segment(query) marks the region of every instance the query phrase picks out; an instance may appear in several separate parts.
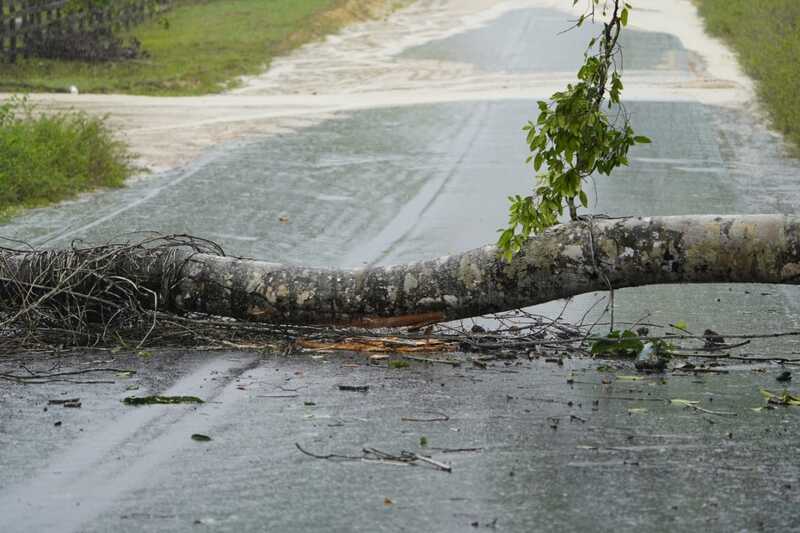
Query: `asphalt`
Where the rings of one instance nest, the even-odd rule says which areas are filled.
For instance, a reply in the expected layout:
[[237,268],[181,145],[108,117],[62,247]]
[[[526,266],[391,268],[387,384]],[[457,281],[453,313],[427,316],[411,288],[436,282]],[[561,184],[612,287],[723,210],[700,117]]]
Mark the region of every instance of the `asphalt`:
[[[54,358],[0,360],[0,372],[17,373],[114,368],[69,377],[87,383],[53,382],[27,386],[0,380],[0,517],[2,531],[697,531],[800,531],[798,407],[766,409],[760,389],[784,390],[776,375],[797,366],[772,364],[711,367],[711,372],[639,377],[628,362],[565,358],[562,365],[520,354],[518,359],[457,367],[413,362],[408,369],[373,365],[361,354],[170,352],[127,354],[123,351]],[[76,238],[103,240],[137,231],[189,232],[218,240],[232,253],[278,261],[334,266],[395,263],[454,252],[491,242],[505,219],[505,195],[525,190],[531,179],[520,129],[536,107],[531,100],[465,101],[353,111],[291,133],[220,146],[190,166],[60,206],[29,212],[1,228],[4,234],[38,244],[63,245]],[[593,211],[611,214],[650,214],[791,212],[800,200],[795,180],[800,165],[756,116],[743,109],[710,105],[699,101],[636,98],[627,105],[635,128],[655,141],[633,152],[630,167],[592,187]],[[684,321],[693,329],[743,333],[796,331],[800,321],[797,288],[747,285],[642,288],[617,292],[616,319],[660,323]],[[404,51],[415,59],[464,63],[483,71],[495,68],[524,73],[570,70],[585,36],[575,32],[559,36],[567,45],[552,45],[563,17],[549,10],[515,11],[483,26]],[[670,34],[632,32],[626,46],[641,51],[632,61],[644,76],[692,79],[691,54]],[[314,458],[301,452],[295,444],[312,453],[360,456],[366,446],[396,455],[407,449],[452,465],[451,474],[420,464],[414,466]],[[132,407],[120,402],[125,396],[148,394],[187,394],[201,397],[205,404]],[[741,351],[760,357],[791,356],[799,351],[796,337],[757,340]],[[564,316],[578,320],[601,294],[573,299]],[[530,310],[554,315],[565,306],[562,301]],[[80,409],[47,402],[80,397]],[[366,393],[339,390],[338,385],[369,386]],[[208,443],[190,439],[195,432],[210,436]]]
[[[798,528],[798,409],[753,410],[765,405],[759,389],[779,390],[776,367],[730,369],[728,374],[680,374],[640,377],[625,363],[566,359],[563,365],[525,358],[484,368],[420,364],[398,370],[367,364],[362,356],[261,356],[250,354],[161,353],[146,359],[115,357],[114,366],[139,372],[126,378],[106,374],[115,384],[3,386],[1,503],[5,531],[350,531],[463,531],[475,527],[512,531],[617,530],[656,531],[772,531]],[[451,474],[429,467],[318,459],[300,453],[295,444],[312,453],[360,456],[366,446],[397,455],[405,450],[428,455],[453,467]],[[125,406],[122,397],[152,393],[198,395],[208,403],[198,406]],[[48,400],[81,397],[81,409],[48,404]],[[674,399],[695,401],[703,411],[668,402]],[[369,386],[368,392],[341,391],[339,385]],[[80,358],[61,364],[81,368],[93,366]],[[195,432],[210,436],[209,443],[190,439]]]

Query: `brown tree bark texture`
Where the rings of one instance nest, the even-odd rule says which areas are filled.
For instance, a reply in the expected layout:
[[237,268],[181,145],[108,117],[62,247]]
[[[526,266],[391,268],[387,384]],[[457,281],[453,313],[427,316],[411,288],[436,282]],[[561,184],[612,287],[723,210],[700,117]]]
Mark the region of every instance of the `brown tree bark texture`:
[[[207,313],[248,320],[303,324],[343,324],[371,327],[400,326],[464,318],[515,309],[595,291],[653,284],[743,282],[794,284],[800,283],[800,217],[779,215],[705,215],[699,216],[637,217],[576,222],[557,226],[531,240],[511,262],[504,262],[493,245],[456,255],[402,265],[354,270],[334,270],[287,266],[259,261],[209,255],[176,256],[175,261],[183,261],[177,283],[170,289],[165,305],[173,311]],[[150,273],[148,282],[155,291],[163,284],[156,269],[145,269]]]

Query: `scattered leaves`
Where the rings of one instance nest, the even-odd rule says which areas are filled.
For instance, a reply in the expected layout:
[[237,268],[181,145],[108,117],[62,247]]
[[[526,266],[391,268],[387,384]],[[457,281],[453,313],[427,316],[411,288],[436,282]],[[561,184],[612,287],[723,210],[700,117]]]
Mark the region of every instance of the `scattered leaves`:
[[210,436],[202,434],[192,434],[191,437],[192,440],[200,442],[207,442],[213,440]]
[[800,406],[800,396],[796,396],[791,394],[785,390],[780,393],[775,393],[765,389],[761,389],[760,392],[766,399],[768,405],[795,406]]

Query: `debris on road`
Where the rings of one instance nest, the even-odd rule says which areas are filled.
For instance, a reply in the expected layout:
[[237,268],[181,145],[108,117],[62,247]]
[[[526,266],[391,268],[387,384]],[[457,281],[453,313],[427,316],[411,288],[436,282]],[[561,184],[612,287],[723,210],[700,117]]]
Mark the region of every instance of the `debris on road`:
[[800,406],[800,396],[791,394],[785,390],[780,393],[775,393],[765,389],[761,389],[760,392],[766,399],[768,405],[795,406]]
[[342,391],[359,392],[366,393],[369,389],[368,385],[359,386],[353,385],[338,385],[338,390]]
[[127,397],[123,399],[123,403],[127,405],[139,406],[144,405],[167,404],[201,404],[205,402],[201,399],[194,396],[173,396],[151,395],[153,396],[137,397]]
[[52,399],[48,401],[48,405],[61,405],[65,408],[80,408],[82,405],[80,398],[72,398],[70,399]]
[[311,452],[303,448],[299,443],[295,443],[296,448],[302,453],[316,459],[339,461],[357,461],[370,463],[385,464],[401,466],[416,466],[421,463],[431,466],[440,471],[452,473],[452,469],[451,465],[437,461],[428,456],[424,456],[413,452],[403,450],[397,455],[386,452],[373,448],[366,447],[362,449],[362,456],[354,456],[335,454],[322,455]]
[[314,350],[332,350],[339,351],[372,352],[415,353],[433,353],[457,351],[458,343],[434,339],[419,340],[396,337],[371,338],[367,337],[358,338],[351,337],[340,341],[322,341],[306,339],[299,339],[296,344],[303,348]]

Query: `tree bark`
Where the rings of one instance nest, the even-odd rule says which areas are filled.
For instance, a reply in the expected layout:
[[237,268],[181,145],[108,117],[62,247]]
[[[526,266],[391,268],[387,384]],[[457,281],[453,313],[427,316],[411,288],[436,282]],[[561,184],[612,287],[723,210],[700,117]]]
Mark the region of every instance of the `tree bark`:
[[[595,291],[653,284],[744,282],[800,284],[800,217],[779,215],[704,215],[700,216],[638,217],[573,222],[555,227],[531,239],[511,262],[504,262],[493,245],[456,255],[401,265],[351,270],[336,270],[289,266],[253,260],[170,249],[168,260],[159,254],[131,254],[119,262],[118,272],[160,294],[160,307],[177,312],[199,312],[248,320],[292,324],[330,324],[375,327],[411,325],[428,322],[453,320],[510,310]],[[24,254],[3,259],[19,273],[27,270]]]

